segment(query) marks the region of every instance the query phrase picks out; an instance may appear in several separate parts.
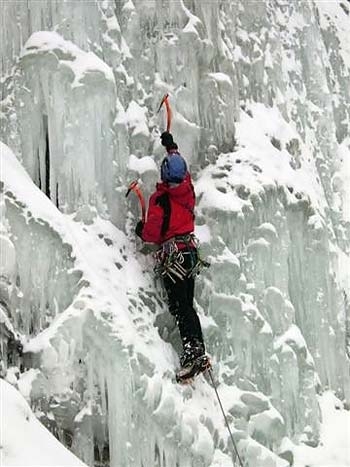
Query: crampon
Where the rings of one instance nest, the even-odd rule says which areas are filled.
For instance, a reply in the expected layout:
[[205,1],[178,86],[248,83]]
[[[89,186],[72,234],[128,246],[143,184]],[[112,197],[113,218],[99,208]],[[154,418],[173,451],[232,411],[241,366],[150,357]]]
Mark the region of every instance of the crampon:
[[207,355],[202,355],[194,360],[191,364],[185,367],[180,369],[176,374],[176,382],[183,384],[190,384],[196,376],[206,371],[211,368],[211,364],[210,360]]

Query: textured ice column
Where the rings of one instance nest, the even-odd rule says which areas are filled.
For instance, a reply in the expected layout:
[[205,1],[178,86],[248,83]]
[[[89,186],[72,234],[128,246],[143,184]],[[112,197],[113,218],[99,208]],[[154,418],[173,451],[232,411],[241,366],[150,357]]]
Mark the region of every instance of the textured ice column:
[[[241,199],[250,202],[245,204],[241,213],[206,209],[206,213],[210,215],[208,222],[212,229],[212,239],[222,238],[225,243],[218,247],[218,240],[212,240],[213,252],[212,266],[209,270],[211,289],[207,296],[200,297],[209,302],[208,312],[215,322],[206,329],[209,348],[225,367],[221,369],[223,380],[247,389],[257,388],[270,395],[273,406],[280,414],[275,416],[262,406],[255,414],[254,420],[242,414],[249,421],[252,438],[270,448],[273,444],[277,450],[285,434],[292,438],[296,436],[310,443],[317,442],[319,429],[318,408],[316,396],[316,374],[315,365],[305,340],[297,327],[294,308],[288,297],[297,278],[293,275],[291,267],[291,251],[298,246],[295,242],[291,245],[289,214],[303,209],[306,200],[297,201],[294,206],[289,206],[286,194],[283,189],[264,187],[258,193],[251,193],[247,187],[242,186],[235,188]],[[307,224],[302,228],[298,226],[296,235],[301,235]],[[230,165],[226,163],[221,169],[231,170]],[[297,320],[298,325],[303,329],[303,325]],[[231,249],[236,255],[229,254]]]
[[57,34],[50,32],[37,32],[27,42],[20,61],[20,72],[17,95],[18,112],[21,124],[22,157],[24,165],[35,182],[60,209],[66,212],[71,212],[87,204],[92,205],[103,215],[110,213],[114,221],[121,223],[120,217],[122,206],[115,191],[117,185],[121,183],[125,168],[121,160],[125,155],[116,152],[116,137],[113,127],[115,115],[116,93],[114,78],[111,69],[91,52],[87,54]]
[[37,333],[48,326],[55,316],[66,308],[79,288],[78,283],[81,275],[78,270],[73,270],[74,263],[71,253],[71,249],[68,245],[63,243],[60,237],[49,224],[41,219],[35,219],[25,205],[16,199],[11,192],[6,190],[4,195],[6,206],[6,218],[10,226],[9,234],[12,241],[10,252],[13,256],[13,248],[21,254],[15,270],[17,283],[20,293],[12,295],[9,304],[10,308],[14,314],[13,318],[15,326],[28,334]]
[[16,284],[17,265],[15,248],[10,238],[9,231],[9,225],[6,216],[6,209],[3,183],[1,180],[0,185],[0,378],[6,378],[8,366],[19,366],[18,357],[18,345],[19,341],[16,342],[17,333],[15,327],[17,320],[17,315],[18,291]]
[[349,381],[346,369],[345,348],[338,342],[344,342],[344,322],[337,310],[341,310],[343,300],[341,291],[337,282],[337,272],[333,268],[333,263],[330,250],[330,239],[321,219],[316,216],[305,218],[305,210],[289,212],[289,221],[291,237],[290,266],[290,274],[292,279],[290,285],[290,293],[296,312],[296,323],[301,328],[313,356],[322,382],[331,386],[342,393],[349,394]]
[[247,292],[247,279],[236,256],[232,254],[227,247],[218,248],[214,241],[213,245],[217,254],[213,257],[211,267],[208,273],[209,283],[205,278],[203,288],[199,280],[200,295],[198,297],[200,303],[214,322],[208,324],[205,333],[209,348],[218,360],[228,365],[227,375],[232,384],[232,370],[242,378],[242,382],[249,380],[253,380],[259,383],[264,390],[268,390],[269,386],[268,377],[266,373],[266,367],[272,351],[272,335],[270,327],[254,303],[254,298]]
[[3,183],[1,180],[0,195],[0,373],[1,377],[7,376],[7,371],[9,367],[14,367],[14,372],[18,374],[21,363],[21,358],[23,346],[20,340],[19,329],[18,327],[19,323],[20,304],[22,293],[18,287],[18,271],[17,258],[15,246],[11,239],[11,229],[6,214],[6,207]]
[[[280,291],[276,286],[280,285],[284,291],[288,294],[288,285],[287,252],[278,234],[282,232],[281,226],[286,224],[282,222],[283,216],[277,216],[272,222],[276,223],[276,227],[271,223],[263,223],[253,230],[253,237],[247,244],[247,259],[245,263],[247,279],[255,288],[251,289],[259,303],[264,296],[260,310],[271,327],[274,339],[274,349],[269,356],[270,376],[270,386],[275,407],[280,410],[288,429],[290,419],[294,417],[299,393],[302,389],[302,385],[299,385],[299,367],[297,359],[293,351],[285,346],[282,352],[276,354],[276,337],[284,334],[294,321],[294,310],[292,305],[284,299]],[[280,399],[286,401],[286,407],[279,403]],[[274,212],[270,212],[272,221]],[[293,434],[293,430],[289,430],[289,435]],[[285,389],[280,389],[281,383]]]
[[[150,110],[148,118],[153,116],[157,101],[164,92],[170,92],[173,111],[174,115],[172,129],[175,138],[180,144],[181,149],[191,163],[195,164],[204,162],[204,154],[211,143],[216,147],[233,147],[234,125],[225,121],[232,116],[232,107],[237,108],[237,101],[234,70],[229,50],[225,50],[218,25],[214,19],[219,13],[216,3],[204,4],[196,2],[196,14],[181,2],[176,5],[167,1],[160,6],[158,2],[126,2],[118,2],[116,13],[122,36],[128,47],[125,63],[131,78],[129,89],[133,89],[133,99],[144,102]],[[214,58],[216,46],[221,52]],[[200,132],[200,125],[205,127],[205,132]],[[151,127],[155,124],[149,120]],[[160,126],[164,128],[163,122]]]
[[274,346],[274,353],[271,358],[272,368],[271,378],[272,394],[272,399],[275,407],[279,409],[285,420],[287,433],[291,438],[295,432],[303,432],[305,436],[304,441],[313,443],[318,441],[319,424],[315,382],[317,378],[314,362],[308,349],[305,341],[299,329],[295,324],[295,312],[291,303],[283,297],[282,293],[276,287],[267,287],[264,296],[264,307],[275,335]]
[[114,2],[110,0],[106,1],[94,0],[87,4],[79,2],[62,2],[58,0],[43,0],[39,2],[35,0],[28,0],[25,4],[20,0],[16,0],[9,2],[4,2],[2,6],[1,27],[1,40],[4,69],[5,73],[11,71],[14,58],[19,55],[21,48],[33,32],[45,30],[51,31],[55,30],[67,39],[71,40],[83,49],[95,48],[101,52],[101,45],[104,41],[105,26],[104,22],[106,9],[111,8]]
[[[321,4],[317,2],[315,5],[318,11],[320,28],[322,36],[328,56],[329,62],[329,67],[327,71],[327,79],[330,87],[333,91],[334,101],[333,109],[334,113],[334,119],[336,126],[336,134],[338,142],[342,142],[349,134],[350,116],[348,103],[350,99],[350,93],[348,84],[349,72],[349,63],[348,61],[350,54],[348,46],[347,34],[348,16],[341,3],[332,5],[328,4]],[[336,7],[336,15],[329,7]]]
[[289,242],[287,229],[286,216],[281,211],[281,206],[277,201],[276,206],[264,204],[264,209],[272,222],[264,222],[252,229],[252,236],[247,243],[247,255],[244,259],[245,271],[248,280],[253,286],[257,294],[264,293],[265,288],[271,285],[274,285],[287,294],[288,292],[288,244]]
[[0,204],[0,249],[1,253],[0,266],[0,299],[3,304],[7,305],[10,311],[14,309],[15,307],[10,306],[12,293],[15,287],[17,270],[16,253],[15,248],[10,238],[9,231],[9,224],[6,217],[6,208],[4,190],[2,181],[1,183]]

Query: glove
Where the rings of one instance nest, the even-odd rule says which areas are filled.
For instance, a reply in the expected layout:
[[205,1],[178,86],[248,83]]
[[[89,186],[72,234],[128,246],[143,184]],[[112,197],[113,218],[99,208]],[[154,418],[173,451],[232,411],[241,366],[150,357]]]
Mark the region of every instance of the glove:
[[142,240],[142,233],[144,225],[143,221],[141,219],[137,224],[135,228],[135,234],[141,238]]

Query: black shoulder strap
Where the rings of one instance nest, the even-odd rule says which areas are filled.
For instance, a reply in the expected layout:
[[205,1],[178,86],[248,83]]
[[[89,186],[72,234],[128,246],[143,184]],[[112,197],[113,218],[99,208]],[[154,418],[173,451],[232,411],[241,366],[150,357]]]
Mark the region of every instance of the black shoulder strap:
[[171,210],[171,208],[169,196],[166,192],[161,195],[157,197],[156,202],[163,210],[164,211],[164,215],[161,230],[161,235],[164,236],[168,230],[170,222]]

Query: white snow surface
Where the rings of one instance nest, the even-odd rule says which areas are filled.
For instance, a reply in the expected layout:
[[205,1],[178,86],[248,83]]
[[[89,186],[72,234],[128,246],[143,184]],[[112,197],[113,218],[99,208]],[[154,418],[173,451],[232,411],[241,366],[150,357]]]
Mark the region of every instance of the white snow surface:
[[0,465],[3,467],[71,467],[86,467],[86,465],[60,443],[36,418],[23,396],[12,386],[1,378],[0,380],[0,415],[1,419],[0,430]]
[[329,467],[333,466],[342,467],[348,467],[350,464],[350,446],[349,442],[350,436],[350,414],[349,410],[344,410],[343,404],[335,396],[332,392],[326,392],[320,399],[320,405],[322,412],[321,438],[319,447],[315,448],[304,446],[295,447],[295,460],[294,467],[302,467],[306,466],[313,467]]
[[[240,121],[237,125],[237,137],[239,145],[238,151],[230,154],[222,154],[218,162],[223,166],[228,163],[232,165],[233,169],[227,178],[212,181],[212,172],[217,170],[217,165],[205,169],[196,187],[199,193],[203,194],[201,202],[206,208],[211,207],[225,211],[240,211],[245,202],[238,197],[232,197],[230,187],[243,185],[253,193],[259,194],[264,187],[280,185],[293,188],[294,191],[309,197],[313,205],[319,208],[319,212],[323,212],[325,206],[321,188],[316,181],[317,174],[314,165],[310,163],[311,159],[309,150],[302,142],[293,124],[285,122],[277,108],[269,108],[260,103],[249,106],[253,117],[242,111]],[[297,171],[291,167],[291,154],[283,147],[285,142],[292,140],[293,138],[300,142],[303,156],[303,167]],[[271,142],[272,138],[277,136],[283,148],[277,149]],[[227,195],[216,188],[220,186],[227,187]]]
[[89,73],[101,73],[109,80],[115,83],[114,75],[109,66],[92,52],[84,52],[72,42],[63,39],[60,35],[53,31],[39,31],[32,34],[24,46],[21,57],[26,57],[47,52],[58,53],[58,52],[64,56],[62,62],[73,71],[75,78],[72,87],[82,85],[81,80]]

